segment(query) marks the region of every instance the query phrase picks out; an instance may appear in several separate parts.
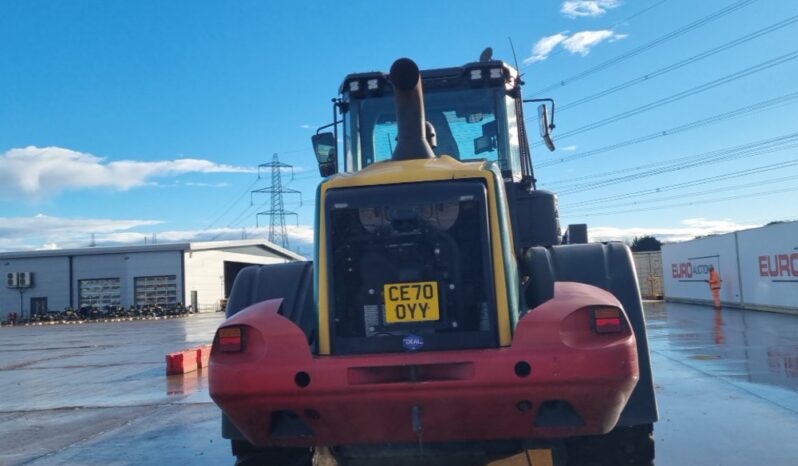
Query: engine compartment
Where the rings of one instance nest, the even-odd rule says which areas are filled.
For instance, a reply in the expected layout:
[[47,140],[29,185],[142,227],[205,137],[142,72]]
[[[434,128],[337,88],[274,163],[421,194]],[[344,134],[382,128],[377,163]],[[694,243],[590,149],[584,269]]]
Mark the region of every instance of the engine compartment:
[[328,216],[327,240],[329,244],[331,323],[333,353],[389,352],[407,350],[402,340],[409,335],[421,337],[423,349],[452,349],[496,346],[498,342],[496,328],[496,301],[492,280],[486,187],[480,180],[463,180],[338,189],[328,191],[325,206]]

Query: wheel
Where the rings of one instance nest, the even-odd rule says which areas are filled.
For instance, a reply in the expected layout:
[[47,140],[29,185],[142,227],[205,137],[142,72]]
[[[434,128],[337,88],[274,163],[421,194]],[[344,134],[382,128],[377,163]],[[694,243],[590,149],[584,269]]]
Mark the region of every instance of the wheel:
[[595,436],[579,437],[566,440],[568,459],[567,466],[654,466],[655,444],[653,436],[653,424],[631,427],[618,427],[609,433],[601,436]]
[[313,294],[313,262],[290,262],[286,263],[247,267],[241,270],[236,277],[226,307],[226,316],[229,317],[249,306],[256,303],[275,298],[283,298],[280,314],[291,320],[304,331],[310,344],[315,347],[316,331],[316,318]]
[[231,440],[231,446],[233,454],[236,458],[235,466],[311,466],[313,456],[312,451],[308,448],[257,447],[244,440]]

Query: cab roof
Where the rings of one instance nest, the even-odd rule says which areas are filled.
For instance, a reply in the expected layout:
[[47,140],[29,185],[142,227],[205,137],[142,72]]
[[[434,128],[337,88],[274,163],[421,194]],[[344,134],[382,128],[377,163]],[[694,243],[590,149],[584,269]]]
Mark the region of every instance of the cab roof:
[[[507,90],[512,90],[523,84],[516,69],[505,62],[500,60],[488,60],[468,63],[462,66],[420,70],[425,89],[445,87],[454,87],[469,84],[483,85],[487,83],[496,84],[503,81]],[[350,83],[357,82],[364,94],[374,94],[381,95],[385,93],[392,93],[392,86],[386,73],[377,71],[347,74],[339,88],[339,94],[350,92]],[[490,79],[490,69],[502,69],[501,77]],[[369,80],[377,80],[378,88],[373,90],[378,92],[369,92],[368,85]],[[472,79],[471,70],[484,70],[481,78]]]

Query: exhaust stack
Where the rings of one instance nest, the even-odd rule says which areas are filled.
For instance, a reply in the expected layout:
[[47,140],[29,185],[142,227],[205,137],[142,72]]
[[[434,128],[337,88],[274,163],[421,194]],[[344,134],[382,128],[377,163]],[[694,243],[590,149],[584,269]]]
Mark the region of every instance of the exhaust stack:
[[426,122],[423,93],[419,69],[415,62],[407,58],[400,58],[393,63],[390,72],[390,78],[393,84],[396,110],[398,132],[397,143],[391,159],[397,161],[402,160],[434,158],[434,153],[427,141],[426,128]]

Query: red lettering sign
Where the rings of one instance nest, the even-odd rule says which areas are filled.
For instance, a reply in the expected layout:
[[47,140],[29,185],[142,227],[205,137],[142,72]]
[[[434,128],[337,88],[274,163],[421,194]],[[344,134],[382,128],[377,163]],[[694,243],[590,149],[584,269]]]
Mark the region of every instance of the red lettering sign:
[[691,262],[686,262],[684,263],[672,264],[672,274],[673,278],[683,279],[686,278],[693,278],[693,266]]
[[798,277],[798,253],[792,253],[790,254],[778,254],[771,256],[759,256],[758,264],[760,276],[767,277]]
[[785,254],[780,254],[782,255],[778,255],[778,262],[779,276],[783,276],[785,271],[787,273],[787,277],[791,275],[789,255]]
[[765,277],[769,276],[769,260],[768,256],[759,256],[759,266],[760,276]]

